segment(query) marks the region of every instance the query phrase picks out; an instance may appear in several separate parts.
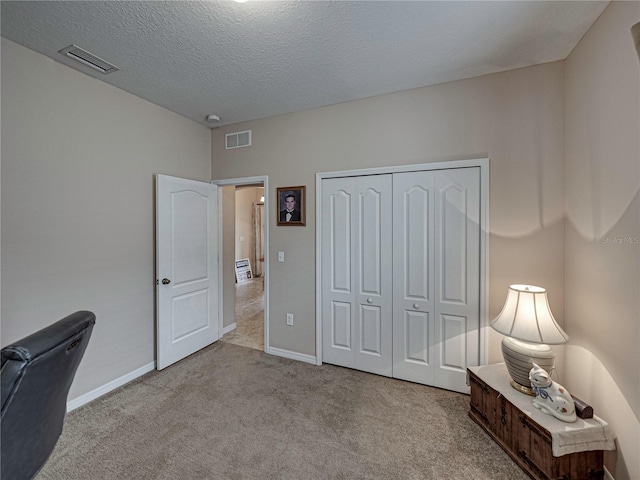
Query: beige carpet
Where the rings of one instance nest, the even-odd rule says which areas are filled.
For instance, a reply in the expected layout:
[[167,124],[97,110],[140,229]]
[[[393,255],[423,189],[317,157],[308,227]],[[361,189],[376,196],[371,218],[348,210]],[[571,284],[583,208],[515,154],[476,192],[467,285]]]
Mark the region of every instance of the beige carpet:
[[68,415],[62,436],[50,460],[38,476],[38,480],[164,479],[425,479],[524,480],[528,478],[484,432],[467,417],[469,396],[328,365],[316,366],[271,356],[259,351],[227,343],[219,342],[160,372],[153,372]]

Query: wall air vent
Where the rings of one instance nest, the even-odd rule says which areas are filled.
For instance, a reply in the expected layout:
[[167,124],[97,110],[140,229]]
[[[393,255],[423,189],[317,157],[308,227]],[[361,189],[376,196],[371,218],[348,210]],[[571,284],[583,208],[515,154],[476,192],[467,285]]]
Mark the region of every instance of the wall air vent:
[[58,51],[59,53],[82,63],[104,74],[107,74],[119,70],[119,68],[73,44]]
[[225,135],[225,149],[232,149],[251,146],[251,130],[244,131],[231,133]]

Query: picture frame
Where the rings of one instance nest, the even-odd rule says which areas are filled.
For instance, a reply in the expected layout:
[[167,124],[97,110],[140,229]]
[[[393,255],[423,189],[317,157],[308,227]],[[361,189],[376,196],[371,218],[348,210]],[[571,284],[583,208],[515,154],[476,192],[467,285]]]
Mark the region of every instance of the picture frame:
[[[306,226],[306,203],[305,196],[306,186],[293,186],[291,187],[277,187],[277,206],[276,213],[278,226]],[[288,210],[292,211],[289,214]]]

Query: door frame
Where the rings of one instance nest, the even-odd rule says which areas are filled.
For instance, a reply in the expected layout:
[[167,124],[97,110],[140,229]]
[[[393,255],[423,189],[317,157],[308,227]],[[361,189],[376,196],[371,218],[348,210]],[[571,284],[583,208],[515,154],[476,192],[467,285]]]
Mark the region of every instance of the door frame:
[[476,167],[480,167],[480,315],[479,350],[480,364],[487,364],[488,358],[489,324],[488,320],[489,252],[489,169],[490,161],[488,157],[427,163],[362,169],[316,173],[316,365],[322,365],[322,227],[322,180],[331,178],[400,173],[409,172]]
[[[235,186],[262,183],[264,188],[264,217],[266,220],[264,224],[264,246],[265,256],[263,269],[264,289],[264,351],[268,352],[270,348],[268,340],[269,338],[269,234],[269,199],[268,176],[258,176],[216,180],[210,182],[220,187],[227,186]],[[219,315],[220,339],[223,335],[223,286],[222,269],[223,241],[218,242],[219,274]],[[218,230],[222,236],[222,210],[223,206],[222,191],[220,188],[218,200],[218,211],[219,215],[218,222]]]

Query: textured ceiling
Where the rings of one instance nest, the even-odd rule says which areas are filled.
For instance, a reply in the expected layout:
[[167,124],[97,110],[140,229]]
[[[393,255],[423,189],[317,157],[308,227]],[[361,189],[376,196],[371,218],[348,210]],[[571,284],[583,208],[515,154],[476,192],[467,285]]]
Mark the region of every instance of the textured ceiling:
[[[230,1],[69,1],[18,2],[1,1],[1,35],[7,38],[204,125],[218,126],[527,66],[564,59],[609,3],[596,1],[477,1],[471,2],[443,1],[249,1],[243,4]],[[73,43],[118,66],[121,70],[105,76],[56,52]],[[221,122],[213,125],[206,121],[207,113],[221,116]]]

